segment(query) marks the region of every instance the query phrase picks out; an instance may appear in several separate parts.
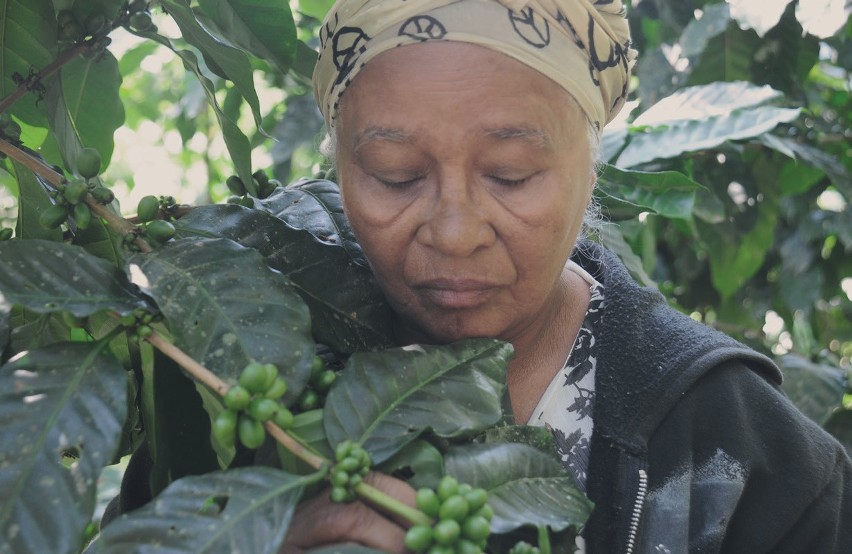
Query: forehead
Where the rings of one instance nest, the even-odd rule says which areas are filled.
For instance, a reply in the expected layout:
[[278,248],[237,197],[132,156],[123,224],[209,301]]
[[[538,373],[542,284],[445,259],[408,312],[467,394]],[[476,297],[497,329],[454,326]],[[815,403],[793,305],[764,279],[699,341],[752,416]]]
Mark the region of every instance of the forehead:
[[561,135],[586,134],[587,122],[575,101],[562,87],[534,69],[503,54],[477,45],[455,42],[443,42],[403,46],[380,54],[365,66],[342,96],[337,134],[354,148],[367,139],[379,138],[402,142],[429,131],[448,127],[497,139],[518,138],[543,146],[551,144]]

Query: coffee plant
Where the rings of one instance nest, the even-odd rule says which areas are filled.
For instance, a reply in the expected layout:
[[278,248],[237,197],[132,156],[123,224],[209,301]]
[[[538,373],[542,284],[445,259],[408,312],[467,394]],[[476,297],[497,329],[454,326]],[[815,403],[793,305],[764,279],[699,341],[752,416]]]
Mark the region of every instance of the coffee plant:
[[[14,199],[14,226],[0,231],[0,552],[130,552],[152,547],[178,552],[277,552],[299,500],[325,493],[340,503],[360,499],[409,523],[406,543],[413,552],[569,552],[592,506],[561,467],[545,430],[515,425],[505,409],[505,374],[512,347],[483,338],[443,346],[395,345],[390,311],[345,220],[333,173],[299,173],[298,150],[321,130],[308,90],[317,30],[328,0],[259,3],[251,0],[0,0],[0,142],[2,197]],[[672,304],[760,349],[778,354],[789,394],[804,410],[852,448],[852,411],[844,407],[852,334],[848,288],[852,242],[849,136],[850,24],[822,36],[808,30],[794,0],[771,26],[743,9],[716,2],[643,0],[630,15],[642,56],[634,93],[640,107],[604,135],[598,197],[612,224],[600,228],[597,239],[618,253],[639,280],[666,293]],[[210,197],[228,201],[182,205],[173,194],[147,195],[124,211],[113,193],[115,132],[145,120],[178,130],[185,143],[198,133],[222,136],[229,160],[207,160]],[[95,515],[99,475],[134,452],[146,452],[150,482],[140,496],[154,499],[99,528]],[[414,509],[370,486],[365,478],[373,469],[405,479],[418,491]],[[158,88],[139,62],[153,51],[169,52],[179,64],[179,82]],[[256,85],[285,90],[286,100],[264,113]],[[786,336],[760,333],[769,309],[786,324]],[[267,146],[275,137],[271,167],[252,168],[252,152]],[[130,34],[139,42],[116,58],[116,40]],[[156,109],[139,98],[155,90]],[[333,552],[372,552],[346,544]]]

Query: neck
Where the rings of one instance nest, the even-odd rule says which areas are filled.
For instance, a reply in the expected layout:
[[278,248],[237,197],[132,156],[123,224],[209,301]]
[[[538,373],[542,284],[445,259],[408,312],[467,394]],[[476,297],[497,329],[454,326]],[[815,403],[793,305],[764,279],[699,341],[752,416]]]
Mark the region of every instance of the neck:
[[515,355],[509,364],[508,385],[511,402],[516,422],[520,424],[526,424],[544,392],[556,374],[562,367],[570,352],[583,320],[590,299],[589,284],[573,271],[564,270],[559,284],[556,289],[549,305],[553,307],[546,316],[533,328],[511,341],[515,349]]

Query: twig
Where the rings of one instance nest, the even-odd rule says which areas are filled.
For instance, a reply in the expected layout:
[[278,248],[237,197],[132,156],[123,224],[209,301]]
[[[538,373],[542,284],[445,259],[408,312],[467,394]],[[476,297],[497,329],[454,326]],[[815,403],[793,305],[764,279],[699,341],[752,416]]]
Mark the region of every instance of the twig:
[[91,42],[87,41],[76,44],[71,48],[63,52],[49,64],[36,74],[32,79],[28,79],[18,85],[14,91],[6,97],[0,100],[0,113],[4,112],[30,91],[30,86],[32,81],[39,82],[51,76],[59,70],[67,63],[83,51],[91,48]]

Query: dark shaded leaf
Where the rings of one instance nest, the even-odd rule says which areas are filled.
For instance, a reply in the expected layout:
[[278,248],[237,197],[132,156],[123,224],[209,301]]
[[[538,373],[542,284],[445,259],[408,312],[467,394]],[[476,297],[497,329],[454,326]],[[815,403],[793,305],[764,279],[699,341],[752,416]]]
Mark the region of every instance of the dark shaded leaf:
[[444,473],[443,458],[439,450],[426,440],[417,439],[409,443],[393,456],[382,463],[376,469],[381,472],[406,481],[412,487],[416,489],[424,487],[436,488]]
[[255,467],[237,469],[184,478],[176,481],[161,493],[154,502],[114,521],[102,532],[99,551],[118,554],[132,552],[255,553],[276,553],[285,536],[292,515],[305,486],[319,479],[321,474],[304,477],[297,477],[272,468]]
[[372,456],[374,463],[381,463],[428,428],[443,438],[469,436],[498,422],[502,416],[501,401],[504,393],[506,365],[513,351],[510,344],[488,339],[472,339],[445,346],[416,345],[374,353],[356,353],[351,356],[329,392],[325,404],[325,430],[332,446],[349,439],[362,445]]
[[294,228],[307,230],[324,244],[342,246],[353,261],[366,266],[367,262],[346,218],[343,208],[339,188],[336,183],[326,180],[306,179],[280,189],[267,198],[256,203],[256,207],[271,213]]
[[16,228],[16,237],[23,239],[42,239],[54,241],[60,241],[62,237],[62,232],[60,228],[48,229],[41,226],[38,220],[42,211],[53,204],[48,193],[39,181],[35,174],[28,168],[16,162],[12,162],[19,190],[19,205]]
[[447,474],[455,477],[461,482],[486,489],[489,493],[489,504],[494,510],[494,517],[491,523],[492,533],[506,533],[526,525],[546,525],[557,532],[571,526],[579,528],[586,520],[591,512],[592,504],[576,487],[573,480],[565,471],[553,455],[548,455],[533,447],[516,443],[499,444],[475,444],[452,447],[444,457]]
[[599,231],[600,240],[603,245],[617,255],[636,280],[642,285],[656,288],[656,284],[645,270],[641,259],[634,253],[629,244],[625,241],[624,237],[615,224],[608,224],[601,227]]
[[102,310],[111,310],[121,314],[129,313],[135,308],[148,306],[139,292],[116,267],[76,246],[44,240],[33,239],[29,240],[13,240],[0,243],[0,290],[8,302],[25,307],[30,311],[41,314],[67,310],[77,317],[85,317]]
[[842,407],[843,398],[845,390],[845,382],[843,373],[837,368],[823,364],[818,364],[800,356],[792,354],[788,354],[777,360],[784,375],[782,389],[802,412],[820,425],[824,425],[836,410]]
[[[0,552],[78,552],[84,526],[89,522],[95,507],[95,483],[103,467],[110,463],[119,441],[126,410],[125,399],[125,372],[101,343],[60,343],[13,358],[0,369],[0,458]],[[67,468],[60,463],[61,454],[70,451],[76,452],[80,458]]]
[[130,259],[130,273],[133,279],[156,300],[160,309],[168,321],[177,345],[194,358],[222,377],[236,380],[243,367],[252,360],[275,364],[291,386],[287,394],[297,395],[306,382],[314,352],[314,344],[309,335],[310,320],[307,307],[293,290],[288,280],[268,267],[259,253],[225,239],[182,239],[170,243],[150,253],[136,255]]
[[484,443],[519,443],[528,445],[534,447],[544,453],[552,456],[556,449],[552,433],[545,427],[528,425],[509,425],[494,428],[487,430],[484,436]]
[[[296,290],[308,305],[311,312],[312,333],[316,341],[327,345],[339,352],[350,352],[385,348],[392,345],[391,311],[370,270],[365,265],[359,265],[339,243],[332,245],[319,242],[311,232],[311,228],[297,230],[268,213],[232,205],[198,207],[176,223],[182,235],[214,236],[227,238],[258,251],[265,257],[268,264],[288,277]],[[318,215],[313,219],[304,223],[321,225],[314,233],[324,233],[327,225]]]

